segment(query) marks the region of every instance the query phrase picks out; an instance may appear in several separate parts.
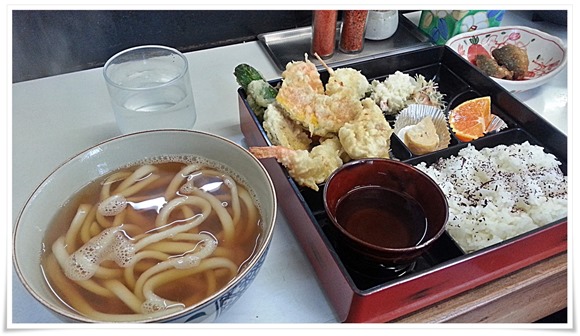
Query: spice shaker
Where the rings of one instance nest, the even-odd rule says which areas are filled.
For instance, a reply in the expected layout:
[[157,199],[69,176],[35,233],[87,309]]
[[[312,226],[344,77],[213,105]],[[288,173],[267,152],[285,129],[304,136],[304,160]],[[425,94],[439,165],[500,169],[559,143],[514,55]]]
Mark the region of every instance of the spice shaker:
[[332,57],[335,51],[336,33],[336,27],[338,12],[337,10],[314,10],[312,18],[312,33],[311,52],[312,54],[316,53],[320,58],[325,59]]
[[386,39],[390,37],[394,34],[397,29],[399,21],[398,14],[398,10],[370,10],[368,16],[368,20],[366,29],[365,38],[371,40],[382,40]]
[[343,20],[339,46],[339,50],[344,53],[357,53],[362,51],[364,43],[364,39],[367,20],[369,10],[345,10],[343,13]]

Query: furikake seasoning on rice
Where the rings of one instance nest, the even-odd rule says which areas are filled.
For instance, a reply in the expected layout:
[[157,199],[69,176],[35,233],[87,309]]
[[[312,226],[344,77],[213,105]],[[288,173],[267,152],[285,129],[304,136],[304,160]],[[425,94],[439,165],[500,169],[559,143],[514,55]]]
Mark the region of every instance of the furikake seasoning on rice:
[[438,183],[448,198],[449,206],[449,219],[446,230],[465,252],[478,250],[563,218],[567,217],[567,179],[559,167],[560,163],[555,156],[544,152],[542,147],[525,142],[522,144],[504,145],[478,150],[471,145],[459,151],[458,155],[440,159],[428,167],[424,162],[416,166],[424,171]]

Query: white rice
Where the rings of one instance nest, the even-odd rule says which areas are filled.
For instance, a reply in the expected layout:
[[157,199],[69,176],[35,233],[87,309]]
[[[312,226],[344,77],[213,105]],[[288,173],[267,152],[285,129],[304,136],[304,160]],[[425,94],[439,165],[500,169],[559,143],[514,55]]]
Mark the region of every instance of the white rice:
[[449,205],[449,218],[446,230],[465,252],[475,251],[560,219],[567,217],[567,178],[559,168],[560,162],[551,154],[545,153],[542,147],[526,143],[507,146],[501,145],[491,148],[485,148],[478,151],[471,145],[459,151],[458,155],[446,159],[442,159],[428,167],[424,162],[416,166],[425,172],[437,182],[447,197]]

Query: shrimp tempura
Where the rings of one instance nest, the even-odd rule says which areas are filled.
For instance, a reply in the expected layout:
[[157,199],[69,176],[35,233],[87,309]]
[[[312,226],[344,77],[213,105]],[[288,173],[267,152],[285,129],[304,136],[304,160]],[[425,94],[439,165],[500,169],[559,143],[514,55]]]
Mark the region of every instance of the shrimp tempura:
[[342,150],[340,142],[336,136],[322,141],[320,145],[315,146],[309,153],[307,150],[294,150],[280,146],[256,147],[249,147],[250,152],[259,159],[270,158],[276,158],[278,162],[287,168],[290,175],[299,185],[308,187],[316,191],[319,190],[318,184],[325,182],[332,172],[342,165],[343,162],[340,157]]

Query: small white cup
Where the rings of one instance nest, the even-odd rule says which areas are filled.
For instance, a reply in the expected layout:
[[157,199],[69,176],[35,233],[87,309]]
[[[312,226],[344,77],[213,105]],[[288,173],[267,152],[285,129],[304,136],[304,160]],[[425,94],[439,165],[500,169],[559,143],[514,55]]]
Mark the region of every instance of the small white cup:
[[392,36],[396,31],[399,23],[398,12],[397,10],[370,10],[368,16],[367,25],[366,27],[365,38],[371,40],[383,40],[388,38]]
[[191,129],[194,125],[197,117],[188,68],[188,63],[184,55],[175,49],[164,46],[152,45],[146,45],[131,48],[120,52],[110,58],[104,66],[104,75],[118,127],[122,133],[129,133],[146,130],[159,129]]

